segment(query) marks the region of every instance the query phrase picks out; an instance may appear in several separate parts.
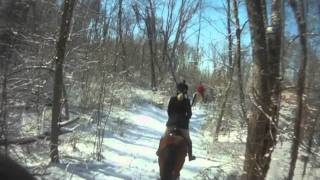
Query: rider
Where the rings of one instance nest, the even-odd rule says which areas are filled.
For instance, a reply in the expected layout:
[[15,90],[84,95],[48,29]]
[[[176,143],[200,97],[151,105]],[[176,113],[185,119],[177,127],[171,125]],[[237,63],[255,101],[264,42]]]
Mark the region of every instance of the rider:
[[196,157],[192,155],[192,143],[189,132],[189,124],[192,114],[190,101],[187,95],[188,86],[187,85],[183,79],[183,82],[177,84],[177,92],[176,96],[172,96],[169,102],[167,113],[168,111],[168,114],[169,118],[166,124],[167,128],[167,129],[165,133],[166,135],[171,129],[176,128],[178,129],[187,141],[188,143],[188,151],[189,161],[195,160]]
[[204,94],[205,90],[203,85],[202,82],[200,82],[196,89],[198,95],[200,95],[201,100],[199,101],[203,101],[204,99]]

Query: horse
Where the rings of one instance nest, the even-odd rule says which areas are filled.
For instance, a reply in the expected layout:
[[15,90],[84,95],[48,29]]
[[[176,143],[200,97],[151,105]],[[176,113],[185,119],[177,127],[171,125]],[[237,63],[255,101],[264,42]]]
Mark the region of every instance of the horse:
[[203,96],[204,95],[199,94],[201,93],[195,92],[192,96],[191,106],[195,106],[195,104],[199,103],[204,101]]
[[180,171],[182,168],[185,161],[185,158],[187,154],[187,141],[183,136],[178,129],[174,129],[165,134],[166,135],[160,140],[160,144],[158,154],[158,160],[160,171],[160,180],[177,180],[180,176]]

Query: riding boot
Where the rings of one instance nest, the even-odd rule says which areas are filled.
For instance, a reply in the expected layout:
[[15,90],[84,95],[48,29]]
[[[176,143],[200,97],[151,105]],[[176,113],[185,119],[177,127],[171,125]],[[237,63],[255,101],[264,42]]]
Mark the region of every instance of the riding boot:
[[196,158],[192,153],[192,141],[190,141],[192,140],[188,141],[188,153],[189,161],[195,160]]

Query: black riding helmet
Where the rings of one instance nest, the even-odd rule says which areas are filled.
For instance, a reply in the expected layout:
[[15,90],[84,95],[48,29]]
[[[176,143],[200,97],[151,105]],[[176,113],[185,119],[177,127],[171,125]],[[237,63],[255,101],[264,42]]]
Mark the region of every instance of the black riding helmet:
[[188,88],[188,87],[185,82],[185,80],[181,81],[183,82],[178,83],[176,87],[177,91],[177,97],[178,101],[182,101],[185,97],[186,99]]
[[184,79],[182,82],[178,83],[176,87],[177,91],[178,92],[186,94],[188,90],[188,85],[187,87],[186,82]]

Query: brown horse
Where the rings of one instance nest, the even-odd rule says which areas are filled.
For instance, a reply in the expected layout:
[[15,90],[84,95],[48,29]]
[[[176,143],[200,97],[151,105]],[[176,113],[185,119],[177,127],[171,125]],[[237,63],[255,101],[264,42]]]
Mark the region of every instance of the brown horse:
[[158,161],[160,169],[160,174],[161,180],[176,180],[180,175],[180,170],[182,169],[187,153],[187,142],[183,136],[181,134],[179,130],[175,129],[174,129],[169,132],[160,140],[159,153]]

